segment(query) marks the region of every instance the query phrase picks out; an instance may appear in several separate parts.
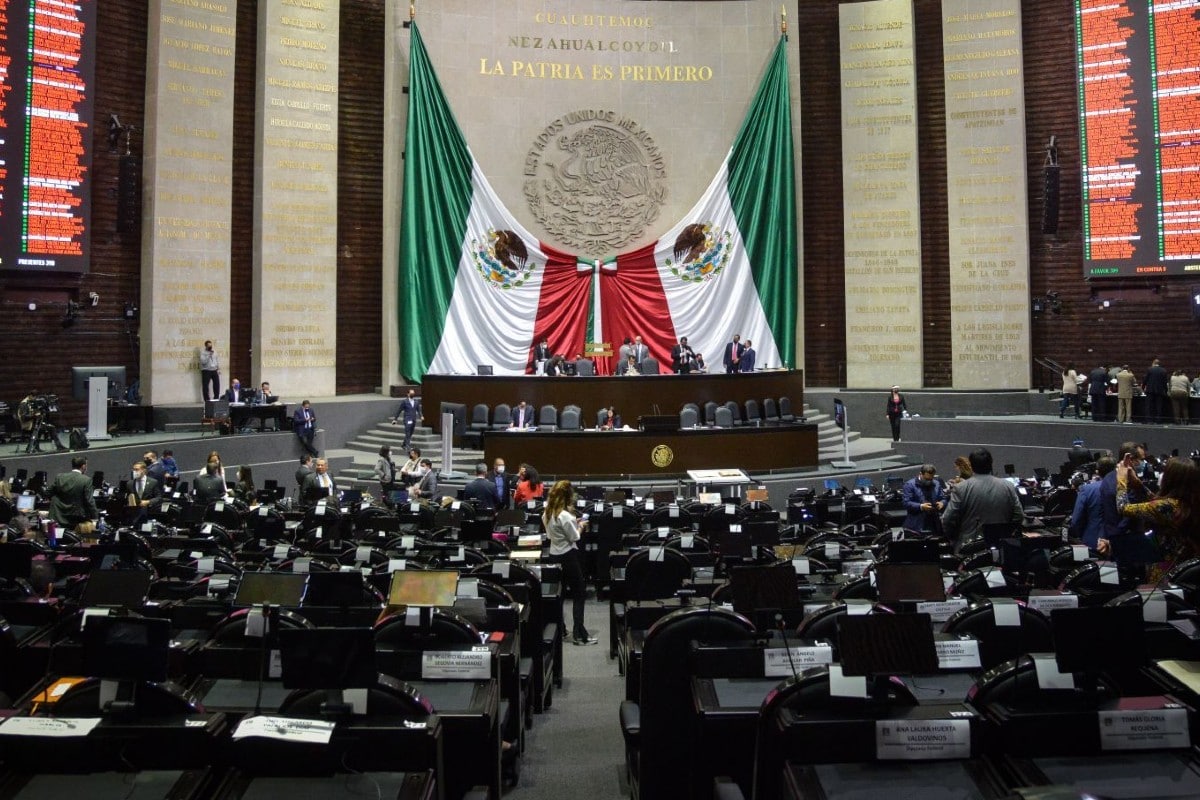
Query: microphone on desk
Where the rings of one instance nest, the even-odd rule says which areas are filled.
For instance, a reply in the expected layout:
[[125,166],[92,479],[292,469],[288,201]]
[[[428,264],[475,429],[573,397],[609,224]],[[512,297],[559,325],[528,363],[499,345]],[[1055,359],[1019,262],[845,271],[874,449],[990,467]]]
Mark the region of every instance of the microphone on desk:
[[794,677],[799,674],[794,661],[786,632],[786,625],[782,611],[777,611],[774,617],[774,620],[781,634],[788,660],[789,666]]

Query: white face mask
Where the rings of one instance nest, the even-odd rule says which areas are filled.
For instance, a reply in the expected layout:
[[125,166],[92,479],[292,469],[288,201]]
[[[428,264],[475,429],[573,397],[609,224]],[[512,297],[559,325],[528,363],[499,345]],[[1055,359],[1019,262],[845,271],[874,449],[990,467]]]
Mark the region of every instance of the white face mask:
[[504,474],[505,470],[505,466],[503,465],[500,465],[496,466],[495,471],[498,474]]

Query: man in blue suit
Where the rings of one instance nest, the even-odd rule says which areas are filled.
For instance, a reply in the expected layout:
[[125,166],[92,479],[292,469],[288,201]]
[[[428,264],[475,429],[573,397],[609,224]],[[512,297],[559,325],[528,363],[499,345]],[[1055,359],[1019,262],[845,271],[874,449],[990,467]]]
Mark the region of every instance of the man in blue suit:
[[941,530],[940,515],[945,506],[945,488],[941,481],[937,480],[935,466],[931,464],[923,464],[918,475],[904,483],[902,490],[903,503],[907,513],[903,525],[904,530],[928,534],[939,534]]
[[293,419],[293,428],[296,435],[305,451],[315,457],[319,454],[313,443],[315,432],[315,414],[310,407],[310,403],[307,399],[302,402],[301,407],[294,412]]
[[411,440],[417,424],[424,419],[420,398],[416,396],[415,389],[410,388],[406,396],[401,402],[395,416],[391,420],[393,424],[403,420],[405,435],[402,447],[406,451],[410,448]]

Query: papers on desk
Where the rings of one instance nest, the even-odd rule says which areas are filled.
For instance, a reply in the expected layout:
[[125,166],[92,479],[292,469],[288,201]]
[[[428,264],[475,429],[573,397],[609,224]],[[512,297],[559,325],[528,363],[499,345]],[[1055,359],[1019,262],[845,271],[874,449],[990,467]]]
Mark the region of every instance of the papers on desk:
[[99,725],[101,718],[89,718],[85,719],[34,717],[12,717],[0,723],[0,735],[54,738],[69,738],[86,736]]
[[232,734],[233,740],[251,737],[267,738],[297,743],[326,744],[330,741],[335,726],[334,722],[271,716],[257,716],[244,718]]

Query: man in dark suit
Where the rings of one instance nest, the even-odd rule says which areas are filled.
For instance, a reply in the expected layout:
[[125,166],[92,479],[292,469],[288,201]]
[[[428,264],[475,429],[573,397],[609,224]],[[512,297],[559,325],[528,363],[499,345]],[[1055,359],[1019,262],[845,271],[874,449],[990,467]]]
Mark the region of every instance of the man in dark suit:
[[1093,370],[1088,377],[1088,386],[1089,400],[1091,407],[1091,416],[1093,421],[1102,421],[1107,419],[1106,408],[1106,395],[1108,383],[1108,367],[1103,365]]
[[328,474],[327,460],[319,458],[314,461],[314,472],[306,478],[302,496],[307,503],[315,503],[321,499],[328,498],[336,499],[338,495],[336,484],[332,476]]
[[489,476],[496,498],[496,508],[501,509],[510,507],[512,492],[515,487],[515,477],[506,473],[506,466],[503,458],[496,458],[493,463],[493,469]]
[[512,417],[510,427],[516,429],[533,427],[535,423],[534,409],[527,405],[526,401],[521,400],[518,404],[512,411]]
[[423,471],[417,484],[410,490],[413,496],[434,503],[441,497],[438,486],[438,474],[429,458],[421,458],[420,467]]
[[404,425],[405,435],[402,447],[406,451],[410,448],[412,436],[418,423],[423,420],[423,413],[420,399],[416,394],[414,389],[410,388],[406,397],[402,400],[396,413],[391,421],[394,425],[401,420]]
[[644,360],[649,357],[650,353],[648,348],[643,341],[641,335],[635,335],[632,347],[632,355],[634,356],[635,362],[640,368]]
[[533,373],[537,375],[539,365],[549,361],[552,355],[547,339],[544,337],[534,346],[533,363]]
[[315,426],[316,418],[307,399],[302,401],[301,407],[294,412],[293,419],[293,428],[297,437],[305,451],[314,457],[319,454],[313,443],[316,428]]
[[497,506],[497,499],[495,485],[488,475],[486,463],[480,462],[476,464],[475,478],[466,484],[463,491],[463,499],[474,502],[478,509],[494,510]]
[[142,463],[144,464],[147,477],[157,482],[160,487],[165,483],[165,479],[168,473],[167,466],[164,461],[160,460],[156,452],[151,450],[146,452],[143,457]]
[[304,453],[300,459],[300,465],[295,473],[295,479],[298,487],[302,489],[308,477],[314,472],[312,464],[313,458],[312,454]]
[[723,364],[727,374],[732,374],[738,372],[740,368],[740,360],[744,351],[744,347],[740,342],[740,334],[734,334],[730,343],[725,346],[723,353]]
[[232,404],[244,404],[250,401],[251,393],[243,392],[239,379],[234,378],[224,397]]
[[747,339],[739,362],[739,368],[741,372],[746,373],[753,372],[755,368],[755,364],[756,354],[752,346],[751,340]]
[[98,511],[93,498],[93,487],[91,478],[86,475],[87,459],[83,456],[74,456],[71,461],[72,467],[71,471],[59,474],[48,490],[51,501],[49,514],[51,518],[67,529],[73,529],[82,522],[95,520],[98,516]]
[[671,352],[672,364],[672,371],[677,374],[686,374],[690,373],[695,362],[695,353],[689,345],[687,337],[680,337],[678,344],[673,347]]
[[1168,422],[1166,414],[1169,378],[1167,371],[1160,364],[1159,359],[1154,359],[1143,381],[1143,388],[1147,396],[1147,421],[1153,424],[1159,424]]
[[208,460],[205,470],[200,473],[193,482],[193,491],[196,502],[204,505],[224,498],[227,492],[227,488],[221,473],[221,465],[219,459],[214,456]]

